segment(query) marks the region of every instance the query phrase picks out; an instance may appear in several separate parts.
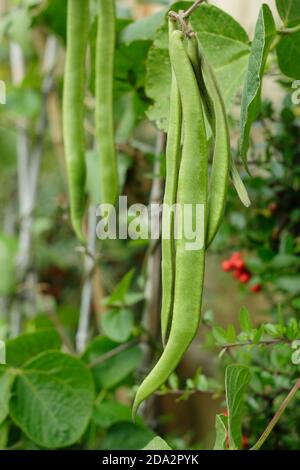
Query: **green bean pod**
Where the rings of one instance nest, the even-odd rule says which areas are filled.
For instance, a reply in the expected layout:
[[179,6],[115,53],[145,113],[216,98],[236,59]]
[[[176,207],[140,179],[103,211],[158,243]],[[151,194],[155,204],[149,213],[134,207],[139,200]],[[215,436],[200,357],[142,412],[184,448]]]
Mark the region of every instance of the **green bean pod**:
[[221,224],[224,214],[227,196],[229,175],[231,163],[231,154],[229,129],[226,111],[224,101],[213,70],[206,58],[199,40],[193,38],[189,41],[194,41],[194,48],[198,48],[205,87],[203,93],[208,95],[213,106],[213,110],[209,115],[213,117],[212,124],[212,129],[214,136],[214,147],[213,160],[210,179],[208,210],[207,239],[207,249],[215,237]]
[[[175,216],[173,211],[168,212],[168,208],[172,207],[176,202],[177,196],[178,176],[181,154],[182,109],[180,95],[174,71],[172,69],[172,77],[170,103],[169,124],[166,152],[166,181],[164,198],[163,202],[164,204],[162,216],[162,298],[161,321],[162,341],[165,346],[172,315],[174,295],[175,271],[175,251],[174,224]],[[169,21],[169,34],[171,35],[175,28],[176,23],[171,19]]]
[[63,103],[63,130],[70,199],[71,220],[74,230],[81,242],[85,240],[82,233],[82,221],[85,210],[85,183],[86,177],[84,133],[84,99],[85,77],[85,67],[86,49],[88,40],[89,22],[89,2],[78,0],[68,0],[67,23],[67,39],[66,60],[64,80]]
[[114,64],[116,35],[115,26],[115,0],[98,0],[99,4],[99,10],[96,46],[96,83],[95,87],[96,103],[95,111],[96,125],[96,137],[99,154],[100,168],[100,191],[101,203],[106,204],[115,204],[118,194],[118,174],[116,152],[114,138],[113,92]]
[[[164,383],[175,369],[195,336],[197,332],[201,316],[201,307],[205,260],[205,243],[200,249],[190,251],[186,249],[186,237],[179,237],[176,244],[176,267],[173,314],[168,342],[159,360],[153,369],[140,386],[137,392],[133,406],[133,416],[134,418],[141,403]],[[203,204],[206,209],[208,178],[208,157],[206,132],[200,94],[194,72],[183,43],[183,35],[180,31],[176,31],[171,34],[169,50],[171,61],[175,74],[181,97],[183,116],[183,145],[178,182],[177,203],[181,208],[187,204]],[[179,236],[182,232],[183,219],[179,216]]]

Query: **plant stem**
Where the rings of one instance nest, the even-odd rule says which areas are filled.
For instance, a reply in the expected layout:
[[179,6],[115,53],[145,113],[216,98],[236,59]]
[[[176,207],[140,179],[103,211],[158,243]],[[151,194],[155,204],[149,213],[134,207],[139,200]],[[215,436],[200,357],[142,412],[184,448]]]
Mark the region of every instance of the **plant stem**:
[[220,344],[219,347],[223,349],[228,349],[236,347],[251,346],[264,345],[283,344],[290,344],[290,341],[282,339],[276,339],[272,340],[263,340],[256,342],[248,341],[237,343]]
[[300,379],[298,379],[296,383],[290,391],[289,393],[281,405],[272,419],[263,433],[259,439],[256,443],[250,450],[259,450],[267,439],[268,437],[279,420],[281,416],[290,402],[296,394],[300,387]]
[[290,35],[296,33],[300,31],[300,24],[294,27],[288,28],[282,28],[278,30],[278,34],[281,35]]
[[203,4],[203,0],[196,0],[194,4],[181,15],[183,19],[185,19],[189,17],[193,12],[195,10],[199,7],[202,2]]

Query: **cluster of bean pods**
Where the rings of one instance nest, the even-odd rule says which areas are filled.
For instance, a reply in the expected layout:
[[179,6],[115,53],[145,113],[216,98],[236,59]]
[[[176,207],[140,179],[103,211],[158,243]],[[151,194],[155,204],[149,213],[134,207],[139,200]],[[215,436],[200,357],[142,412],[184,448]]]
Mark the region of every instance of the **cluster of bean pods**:
[[[71,219],[74,230],[79,240],[84,244],[84,236],[82,230],[82,222],[84,217],[86,205],[85,187],[86,179],[85,146],[84,117],[84,102],[86,71],[86,53],[89,39],[90,17],[90,2],[86,0],[68,0],[67,21],[67,44],[63,102],[63,124],[65,149],[70,199]],[[99,11],[96,50],[95,117],[96,138],[99,154],[99,179],[101,198],[100,203],[115,204],[118,193],[118,178],[114,136],[113,103],[113,87],[115,36],[115,0],[98,0],[98,7]]]
[[[177,29],[175,17],[169,17],[169,52],[172,70],[172,76],[169,123],[166,153],[166,163],[167,171],[164,201],[164,205],[176,206],[203,204],[205,209],[205,242],[202,248],[195,250],[188,250],[184,237],[175,238],[174,233],[175,229],[174,218],[165,217],[163,210],[162,233],[170,235],[162,238],[162,284],[163,292],[161,318],[162,339],[164,347],[163,353],[155,366],[139,387],[133,406],[134,418],[141,403],[163,385],[175,369],[197,333],[201,317],[201,308],[205,266],[205,252],[214,239],[221,224],[225,208],[229,178],[231,176],[240,198],[247,207],[250,203],[246,190],[231,158],[229,128],[224,102],[213,70],[205,54],[198,36],[191,31],[185,33]],[[213,162],[209,173],[209,164],[208,125],[211,129],[213,146]],[[180,224],[183,218],[179,218],[177,231],[184,233]]]

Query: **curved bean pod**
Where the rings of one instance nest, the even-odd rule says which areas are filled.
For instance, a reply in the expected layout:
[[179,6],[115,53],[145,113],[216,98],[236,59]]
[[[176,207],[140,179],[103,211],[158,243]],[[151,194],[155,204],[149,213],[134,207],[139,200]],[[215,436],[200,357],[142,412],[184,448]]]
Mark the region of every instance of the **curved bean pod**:
[[[161,321],[162,340],[165,345],[173,309],[175,274],[175,251],[174,228],[174,212],[170,212],[170,217],[167,217],[168,208],[176,204],[177,195],[178,177],[181,155],[181,140],[182,118],[182,111],[180,95],[174,71],[172,69],[172,78],[170,102],[169,125],[166,152],[166,179],[164,199],[163,201],[164,205],[162,217],[162,232],[164,236],[162,238],[162,298]],[[175,23],[171,18],[169,21],[169,34],[171,35],[175,28]]]
[[[186,249],[186,239],[183,237],[177,240],[176,249],[176,269],[174,299],[173,316],[167,345],[156,365],[140,386],[137,392],[133,407],[133,416],[134,418],[141,402],[158,389],[168,378],[178,365],[183,355],[191,343],[198,329],[201,316],[201,307],[205,260],[205,242],[202,248],[191,251]],[[181,162],[178,183],[177,202],[181,208],[186,204],[203,204],[206,209],[208,177],[208,160],[207,141],[201,99],[195,75],[183,43],[183,34],[179,31],[174,31],[170,39],[170,56],[180,93],[183,113],[184,136]],[[180,234],[183,222],[180,216],[178,226]]]
[[115,0],[99,0],[99,5],[98,28],[96,46],[96,84],[95,88],[96,102],[95,119],[96,117],[96,134],[100,163],[100,185],[101,203],[108,204],[115,204],[118,194],[118,172],[114,136],[113,95],[114,60],[116,35],[115,28]]
[[89,26],[89,2],[78,0],[68,0],[67,25],[67,43],[63,98],[63,129],[70,199],[71,219],[74,230],[81,242],[85,240],[82,233],[82,221],[85,210],[85,182],[86,176],[84,136],[84,98],[85,76],[85,63]]

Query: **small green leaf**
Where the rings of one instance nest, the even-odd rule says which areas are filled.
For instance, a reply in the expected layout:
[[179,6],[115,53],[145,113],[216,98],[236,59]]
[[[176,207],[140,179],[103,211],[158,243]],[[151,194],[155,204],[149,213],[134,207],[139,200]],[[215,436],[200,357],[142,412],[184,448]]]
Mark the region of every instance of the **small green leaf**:
[[267,58],[272,42],[276,34],[276,26],[270,8],[265,3],[261,8],[259,16],[256,25],[254,37],[251,48],[248,66],[248,70],[244,87],[241,108],[241,129],[240,152],[246,168],[248,168],[247,161],[247,153],[249,145],[251,127],[258,114],[260,107],[260,99],[262,84],[262,79]]
[[119,282],[111,295],[106,301],[106,305],[117,305],[122,304],[124,303],[126,294],[127,294],[131,284],[135,270],[136,269],[132,269],[128,272],[127,272],[120,282]]
[[104,313],[101,322],[103,331],[106,336],[112,340],[121,343],[126,341],[130,337],[134,323],[134,319],[132,311],[128,309],[114,309]]
[[215,326],[214,328],[213,326],[212,332],[213,336],[218,344],[226,344],[226,340],[227,336],[226,332],[223,328],[219,326]]
[[227,446],[226,445],[227,437],[228,433],[227,428],[228,419],[226,416],[222,415],[216,415],[215,429],[216,431],[216,438],[213,451],[214,450],[226,450]]
[[172,450],[170,446],[161,438],[158,436],[157,436],[151,440],[142,450]]
[[233,325],[229,325],[227,329],[226,335],[226,339],[228,343],[235,343],[237,335],[236,334],[235,327]]
[[245,394],[251,378],[250,371],[248,367],[236,364],[232,364],[226,368],[225,380],[226,398],[228,413],[228,427],[230,448],[235,449],[240,449],[242,440],[242,411]]
[[46,352],[36,357],[25,365],[15,378],[9,406],[11,416],[16,423],[30,439],[39,445],[46,448],[60,448],[69,446],[77,442],[84,432],[91,417],[94,395],[93,383],[90,371],[83,362],[78,359],[59,352]]
[[240,311],[240,324],[242,331],[248,334],[250,334],[253,328],[248,310],[244,307],[242,307]]

